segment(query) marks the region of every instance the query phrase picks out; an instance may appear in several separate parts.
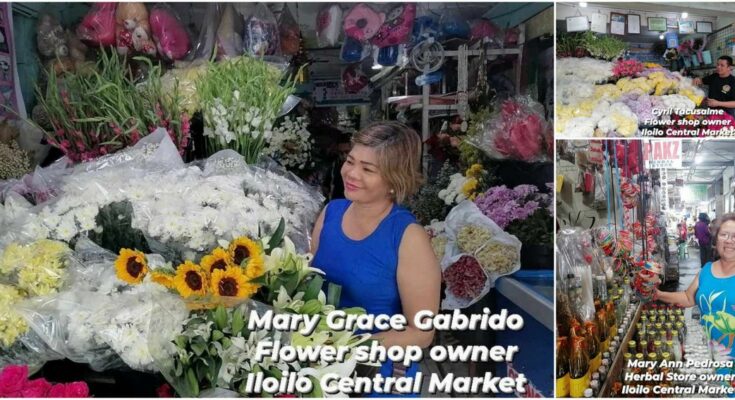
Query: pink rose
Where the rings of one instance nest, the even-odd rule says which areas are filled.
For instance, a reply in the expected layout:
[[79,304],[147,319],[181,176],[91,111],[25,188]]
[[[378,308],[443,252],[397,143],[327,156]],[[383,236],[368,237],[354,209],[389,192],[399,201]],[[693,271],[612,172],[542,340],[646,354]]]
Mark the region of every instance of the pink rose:
[[49,382],[42,378],[26,382],[26,386],[21,389],[20,393],[21,393],[20,397],[29,398],[42,398],[46,396],[52,386]]
[[20,390],[26,385],[28,374],[28,367],[25,365],[9,365],[0,372],[0,397],[14,397],[19,395]]
[[57,398],[80,398],[89,397],[89,390],[87,384],[83,382],[74,382],[63,384],[64,383],[57,384],[52,387],[48,393],[48,397]]

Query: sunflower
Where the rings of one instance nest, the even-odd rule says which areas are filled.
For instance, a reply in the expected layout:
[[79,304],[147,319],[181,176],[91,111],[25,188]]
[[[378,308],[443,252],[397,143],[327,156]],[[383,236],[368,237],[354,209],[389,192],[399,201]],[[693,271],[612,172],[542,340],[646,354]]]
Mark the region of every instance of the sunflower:
[[158,272],[151,272],[151,279],[152,281],[169,289],[173,289],[175,287],[174,282],[174,276],[166,273]]
[[257,290],[258,286],[253,284],[248,283],[247,279],[242,270],[236,267],[229,267],[225,270],[215,270],[212,276],[211,285],[211,290],[215,296],[224,296],[242,298],[246,298],[252,296]]
[[249,259],[245,267],[243,267],[244,273],[246,277],[250,280],[257,278],[263,275],[265,271],[264,266],[264,259],[262,255],[257,255],[259,256],[254,256]]
[[204,256],[200,262],[201,267],[208,273],[211,275],[216,269],[225,270],[229,266],[233,265],[232,256],[224,249],[218,246],[211,254]]
[[123,248],[115,262],[116,275],[121,280],[131,284],[136,284],[140,283],[148,272],[148,268],[145,256],[142,252],[125,248]]
[[[247,259],[253,260],[254,259],[262,256],[262,249],[256,242],[246,237],[240,237],[233,240],[230,245],[228,250],[233,263],[238,266],[242,266],[242,262]],[[247,270],[248,266],[244,266]]]
[[177,267],[176,274],[173,280],[174,286],[182,297],[189,297],[193,295],[198,295],[202,296],[206,294],[208,282],[206,272],[199,266],[187,260],[184,264],[182,264]]

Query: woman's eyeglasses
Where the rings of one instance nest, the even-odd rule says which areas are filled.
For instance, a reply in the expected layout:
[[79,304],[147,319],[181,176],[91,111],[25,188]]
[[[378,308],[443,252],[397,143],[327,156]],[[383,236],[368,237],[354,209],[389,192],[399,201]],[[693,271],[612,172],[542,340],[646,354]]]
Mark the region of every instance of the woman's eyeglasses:
[[717,237],[718,239],[723,241],[732,240],[730,239],[735,240],[735,232],[730,233],[722,232],[717,235]]

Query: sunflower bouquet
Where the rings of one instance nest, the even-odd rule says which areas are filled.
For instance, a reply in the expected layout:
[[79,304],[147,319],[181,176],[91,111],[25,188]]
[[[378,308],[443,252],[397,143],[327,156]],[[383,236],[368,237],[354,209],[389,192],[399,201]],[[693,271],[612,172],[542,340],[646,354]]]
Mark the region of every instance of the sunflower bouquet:
[[235,238],[226,248],[218,247],[202,257],[198,264],[188,259],[173,269],[169,264],[156,269],[150,268],[145,254],[139,250],[121,249],[115,264],[116,275],[121,280],[133,285],[141,284],[148,275],[151,282],[158,284],[188,300],[193,300],[189,307],[196,308],[211,308],[219,304],[251,298],[261,286],[256,280],[264,274],[264,246],[262,242],[244,236]]

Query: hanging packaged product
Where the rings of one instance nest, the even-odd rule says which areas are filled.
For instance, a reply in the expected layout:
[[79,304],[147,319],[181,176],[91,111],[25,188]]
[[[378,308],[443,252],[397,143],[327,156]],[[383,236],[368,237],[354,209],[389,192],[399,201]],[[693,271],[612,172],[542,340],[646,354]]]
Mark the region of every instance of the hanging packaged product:
[[150,21],[151,31],[158,50],[159,56],[172,61],[181,60],[188,54],[191,45],[189,35],[181,21],[170,7],[163,5],[157,5],[150,11]]
[[316,34],[319,47],[335,46],[337,43],[340,35],[342,22],[342,10],[340,6],[336,4],[332,4],[322,8],[317,15],[316,24]]
[[386,17],[385,13],[375,11],[368,5],[364,3],[359,3],[352,7],[344,16],[343,27],[346,36],[361,42],[367,42],[377,34]]
[[100,47],[107,47],[115,45],[116,38],[115,31],[116,22],[115,21],[115,11],[118,3],[110,2],[104,3],[94,3],[88,13],[87,13],[78,27],[76,32],[79,39],[91,46]]
[[280,37],[277,23],[274,16],[265,3],[258,3],[252,15],[246,20],[244,29],[243,42],[244,52],[252,56],[261,56],[280,55]]
[[300,28],[298,24],[291,13],[288,3],[285,3],[278,22],[280,39],[281,53],[286,56],[292,56],[297,54],[300,48],[301,34]]
[[409,41],[413,27],[414,21],[416,14],[416,3],[406,3],[393,8],[387,15],[386,20],[381,26],[377,33],[371,40],[372,44],[380,48],[395,46],[401,44],[405,44]]
[[137,52],[146,54],[152,56],[156,54],[156,47],[151,37],[151,31],[149,23],[149,14],[145,4],[140,2],[122,2],[118,4],[115,16],[116,20],[116,44],[117,50],[120,55],[126,55],[132,52]]
[[341,60],[347,63],[356,63],[361,61],[368,57],[370,54],[371,47],[369,45],[365,45],[361,42],[353,38],[349,37],[345,37],[340,53]]

